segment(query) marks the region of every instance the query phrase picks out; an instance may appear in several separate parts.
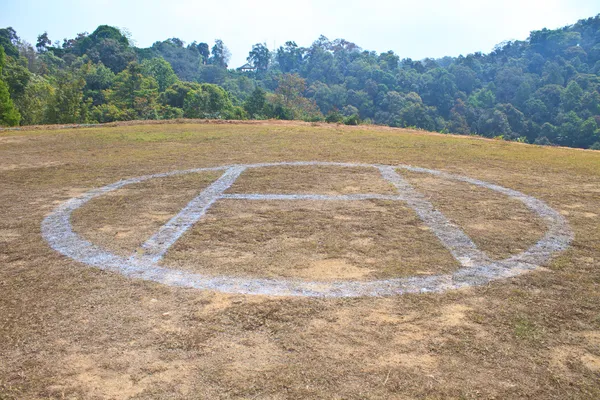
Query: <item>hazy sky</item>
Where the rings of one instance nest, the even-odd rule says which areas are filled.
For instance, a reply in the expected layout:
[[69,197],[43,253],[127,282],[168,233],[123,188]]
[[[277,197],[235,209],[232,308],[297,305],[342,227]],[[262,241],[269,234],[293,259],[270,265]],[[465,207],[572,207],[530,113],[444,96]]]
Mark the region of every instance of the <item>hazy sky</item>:
[[489,52],[496,43],[511,39],[525,39],[531,30],[560,27],[600,13],[600,0],[455,0],[451,1],[431,0],[311,0],[295,1],[273,0],[218,0],[214,1],[188,0],[44,0],[0,0],[0,27],[13,26],[21,38],[34,43],[38,34],[46,30],[53,41],[73,37],[80,32],[92,32],[100,23],[129,29],[138,47],[146,47],[159,40],[177,37],[188,43],[194,40],[208,42],[211,46],[216,38],[222,39],[233,55],[229,67],[237,67],[244,63],[252,44],[264,41],[270,49],[292,39],[302,46],[309,46],[321,33],[330,39],[341,38],[351,41],[368,50],[382,51],[393,50],[402,58],[421,59],[427,57],[455,56],[478,51]]

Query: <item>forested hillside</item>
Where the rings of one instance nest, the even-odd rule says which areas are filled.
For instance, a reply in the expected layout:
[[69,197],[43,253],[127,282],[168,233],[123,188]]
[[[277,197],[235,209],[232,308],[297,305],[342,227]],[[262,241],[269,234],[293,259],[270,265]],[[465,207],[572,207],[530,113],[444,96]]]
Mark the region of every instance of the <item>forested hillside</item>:
[[159,42],[146,49],[132,46],[129,34],[111,26],[100,26],[91,34],[81,33],[74,38],[52,43],[46,33],[40,34],[35,45],[22,41],[12,28],[0,29],[0,125],[112,122],[117,120],[189,118],[258,119],[270,118],[351,123],[370,123],[401,127],[414,127],[449,133],[472,134],[533,143],[600,149],[600,19],[600,15],[560,29],[535,31],[525,40],[501,43],[489,54],[476,53],[463,56],[419,60],[403,59],[391,51],[379,54],[342,39],[330,40],[322,36],[306,49],[291,41],[271,52],[263,43],[252,46],[245,70],[229,68],[229,50],[222,41],[185,43],[176,37]]

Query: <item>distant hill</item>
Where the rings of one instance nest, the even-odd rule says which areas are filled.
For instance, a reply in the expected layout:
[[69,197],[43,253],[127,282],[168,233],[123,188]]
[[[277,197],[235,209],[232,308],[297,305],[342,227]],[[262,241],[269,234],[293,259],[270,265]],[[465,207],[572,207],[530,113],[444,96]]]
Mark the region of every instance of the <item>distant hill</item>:
[[343,39],[330,40],[322,36],[309,47],[301,47],[291,40],[274,51],[259,43],[252,47],[245,70],[228,69],[229,53],[225,44],[218,39],[212,46],[204,42],[185,43],[176,37],[157,42],[148,48],[134,48],[125,34],[114,27],[100,26],[91,34],[85,33],[53,45],[46,34],[41,34],[35,46],[22,41],[12,28],[0,29],[0,46],[4,48],[0,88],[0,125],[23,124],[105,122],[136,119],[203,118],[252,119],[296,119],[354,124],[371,123],[400,127],[413,127],[442,132],[479,135],[533,143],[600,149],[600,19],[599,15],[559,29],[533,31],[526,40],[500,43],[490,54],[474,53],[465,56],[418,60],[403,59],[392,51],[381,53],[367,51]]

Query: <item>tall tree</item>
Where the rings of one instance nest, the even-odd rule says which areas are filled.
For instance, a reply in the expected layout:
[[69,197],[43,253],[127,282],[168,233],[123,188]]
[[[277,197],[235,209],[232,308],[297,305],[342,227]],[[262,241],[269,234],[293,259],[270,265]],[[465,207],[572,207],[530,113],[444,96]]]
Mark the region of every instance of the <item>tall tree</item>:
[[3,46],[0,45],[0,125],[11,126],[18,125],[20,121],[21,116],[14,106],[9,94],[8,87],[2,79],[2,71],[5,64],[5,60],[6,58]]
[[18,49],[16,45],[19,39],[15,30],[11,27],[0,29],[0,44],[4,49],[5,54],[10,57],[18,57],[19,55]]
[[210,59],[211,63],[212,64],[222,68],[227,68],[228,64],[231,54],[228,49],[224,44],[222,40],[217,39],[214,46],[213,46],[211,51],[212,55]]
[[83,89],[85,85],[85,81],[82,76],[74,71],[65,70],[58,73],[55,78],[55,87],[54,92],[49,102],[46,119],[47,122],[52,124],[63,123],[77,123],[86,122],[87,116],[87,105],[83,100]]
[[297,74],[282,74],[278,79],[278,86],[276,92],[282,96],[284,104],[289,107],[293,101],[299,97],[301,97],[306,87],[306,81]]
[[47,51],[51,44],[51,41],[48,36],[48,34],[45,30],[45,32],[37,36],[36,48],[38,52],[43,52]]
[[158,85],[155,79],[144,75],[142,68],[137,62],[131,62],[124,70],[115,77],[113,88],[109,98],[116,105],[125,108],[129,111],[128,115],[130,119],[157,119],[156,110],[158,95]]
[[209,45],[206,43],[202,42],[197,45],[197,47],[198,51],[201,57],[201,60],[202,64],[206,64],[208,61],[210,56],[210,52]]
[[253,91],[251,96],[248,98],[244,104],[244,108],[250,117],[254,118],[264,116],[264,111],[267,100],[266,97],[266,92],[262,88],[258,87]]
[[289,41],[284,44],[286,45],[281,47],[277,50],[276,59],[280,70],[285,73],[292,72],[299,72],[302,65],[305,49],[299,47],[294,41]]
[[162,92],[166,90],[166,88],[174,84],[178,80],[176,75],[171,66],[167,61],[160,57],[149,59],[141,63],[142,70],[145,75],[153,77],[157,82],[159,87],[159,91]]
[[186,96],[184,103],[184,115],[189,118],[214,118],[218,119],[226,117],[228,112],[232,110],[233,106],[227,92],[218,86],[211,84],[202,84],[199,89],[189,91]]
[[47,123],[48,109],[51,100],[55,94],[55,89],[45,77],[38,75],[34,75],[29,81],[26,87],[23,95],[19,100],[17,106],[21,114],[21,125],[34,125]]
[[258,71],[266,71],[269,66],[271,58],[271,54],[269,50],[265,44],[259,44],[254,44],[248,56],[247,61],[253,65]]

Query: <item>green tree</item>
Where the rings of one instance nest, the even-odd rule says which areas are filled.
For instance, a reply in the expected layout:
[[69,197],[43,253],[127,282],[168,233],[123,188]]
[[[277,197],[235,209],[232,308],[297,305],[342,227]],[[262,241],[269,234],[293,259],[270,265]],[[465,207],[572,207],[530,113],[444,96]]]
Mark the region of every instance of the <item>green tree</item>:
[[193,90],[201,90],[201,85],[197,83],[189,82],[179,81],[167,88],[164,92],[160,94],[160,101],[163,105],[172,107],[177,108],[183,109],[185,99],[188,93]]
[[285,46],[281,46],[277,51],[276,58],[278,66],[281,71],[285,73],[294,72],[299,72],[302,65],[305,51],[305,49],[299,47],[296,43],[292,41],[285,42]]
[[83,77],[73,71],[65,70],[58,73],[54,78],[54,91],[49,101],[45,120],[49,123],[54,124],[86,122],[87,116],[87,105],[83,100],[83,89],[85,85],[85,81]]
[[0,47],[3,47],[6,56],[11,57],[18,58],[19,54],[18,47],[17,49],[16,45],[19,39],[15,30],[11,27],[0,29]]
[[136,59],[136,55],[134,51],[130,46],[128,38],[117,28],[105,25],[100,25],[91,35],[82,34],[73,41],[70,51],[78,55],[86,55],[95,63],[101,62],[115,73],[119,73],[126,68],[128,64]]
[[114,73],[118,73],[126,68],[128,64],[136,59],[135,54],[132,49],[128,47],[124,44],[114,39],[103,39],[88,53],[91,59],[96,62],[102,62],[107,67],[111,69]]
[[14,126],[19,124],[21,116],[15,107],[10,97],[8,87],[2,79],[2,71],[4,67],[6,58],[3,46],[0,45],[0,125],[9,126]]
[[592,145],[600,140],[600,127],[597,122],[595,118],[591,117],[582,122],[580,126],[578,133],[573,139],[572,146],[576,147],[587,148],[592,146]]
[[256,88],[248,99],[244,102],[244,108],[248,114],[251,118],[255,118],[260,117],[265,115],[266,93],[262,88],[256,86]]
[[496,109],[500,111],[505,115],[510,127],[510,131],[518,136],[522,136],[526,133],[527,127],[525,115],[519,110],[511,104],[507,103],[508,104],[501,104],[497,105]]
[[22,116],[21,125],[32,125],[43,124],[47,122],[48,108],[55,93],[55,89],[47,79],[42,76],[37,75],[33,75],[26,87],[23,95],[19,100],[17,106]]
[[117,121],[127,120],[130,119],[130,115],[127,110],[123,110],[113,104],[101,104],[101,105],[93,107],[91,114],[91,118],[95,121],[99,123],[107,123]]
[[513,100],[518,89],[525,79],[521,68],[513,67],[500,68],[496,74],[494,81],[496,88],[496,95],[498,102],[507,103]]
[[306,91],[307,97],[312,99],[315,101],[322,113],[327,114],[334,108],[336,107],[334,95],[332,89],[326,84],[319,81],[315,81]]
[[177,38],[174,37],[166,40],[171,43],[175,46],[181,48],[185,47],[184,46],[184,42],[181,39]]
[[561,145],[568,146],[572,145],[577,139],[576,138],[580,136],[580,132],[581,126],[584,121],[573,111],[571,111],[565,114],[561,114],[558,119],[558,121],[560,124],[557,128],[556,143]]
[[423,98],[427,103],[436,107],[442,116],[447,117],[455,102],[454,100],[457,90],[456,84],[454,83],[455,77],[446,70],[442,68],[436,68],[427,72],[431,77],[425,88]]
[[154,78],[143,75],[141,66],[136,62],[132,62],[120,73],[116,75],[112,89],[108,97],[113,104],[123,109],[127,109],[128,119],[157,119],[157,113],[158,85]]
[[188,91],[184,101],[184,116],[188,118],[212,118],[217,119],[226,118],[233,109],[233,106],[227,92],[218,86],[211,84],[202,84],[200,89]]
[[26,59],[22,57],[6,57],[4,67],[2,73],[2,78],[8,86],[11,97],[16,101],[18,99],[24,94],[28,82],[32,75],[28,68],[28,63]]
[[381,53],[379,56],[379,63],[383,70],[395,71],[398,68],[399,64],[399,58],[392,50],[389,51],[385,53]]
[[583,95],[583,89],[573,80],[569,82],[566,88],[561,94],[561,106],[563,110],[567,112],[572,111],[576,111],[580,109],[582,105],[581,103]]
[[112,85],[114,81],[115,75],[112,71],[101,63],[95,64],[89,62],[82,67],[81,71],[86,82],[84,89],[84,98],[91,98],[93,105],[98,105],[104,103],[106,100],[106,92]]
[[485,89],[482,88],[473,93],[468,99],[468,101],[473,107],[480,108],[491,108],[495,105],[496,99],[494,93],[489,89],[485,88]]
[[302,96],[305,90],[306,86],[306,81],[297,74],[282,74],[277,78],[278,85],[276,91],[279,95],[281,95],[285,106],[289,107],[295,100]]
[[213,65],[205,65],[200,68],[198,81],[201,82],[216,84],[220,85],[224,85],[229,78],[227,70],[219,66]]
[[537,90],[532,96],[532,99],[539,99],[544,105],[547,111],[545,119],[550,119],[554,116],[558,115],[563,89],[561,85],[549,84],[551,85],[546,85]]
[[222,40],[217,39],[211,51],[212,55],[210,59],[210,63],[221,68],[227,68],[228,64],[231,54],[228,49],[224,44]]
[[501,110],[488,110],[481,116],[477,124],[477,133],[481,134],[488,137],[495,137],[500,136],[510,138],[512,131],[507,117]]
[[600,115],[600,92],[596,91],[589,91],[585,92],[582,98],[582,108],[588,112],[593,115]]
[[51,40],[49,39],[47,31],[37,36],[36,48],[39,53],[47,51],[51,44]]
[[166,88],[174,84],[178,79],[170,64],[165,59],[161,57],[157,57],[149,60],[145,60],[141,65],[142,70],[145,75],[153,77],[157,81],[160,92],[164,92]]
[[168,62],[179,79],[190,81],[197,79],[200,67],[206,64],[207,60],[201,56],[201,52],[198,48],[199,45],[193,43],[185,47],[180,47],[171,40],[166,40],[161,42],[155,42],[150,49],[144,49],[148,51],[143,53],[138,52],[139,57],[143,59],[152,59],[158,57],[162,57]]
[[466,118],[467,112],[467,106],[461,99],[457,99],[454,106],[450,112],[450,118],[447,127],[448,131],[453,133],[466,134],[470,134],[470,128]]
[[479,85],[479,80],[478,80],[476,72],[472,70],[472,69],[462,65],[453,65],[450,71],[454,77],[456,83],[457,89],[469,94]]
[[89,40],[94,44],[100,43],[104,40],[113,40],[125,46],[129,46],[129,41],[127,37],[118,28],[106,25],[99,25],[93,33],[88,36]]
[[202,63],[205,64],[208,62],[210,56],[210,52],[209,45],[206,43],[202,42],[197,45],[197,47],[198,51],[201,57]]
[[564,79],[563,72],[560,66],[555,62],[547,62],[544,67],[543,72],[543,80],[546,85],[563,85],[565,80]]
[[248,56],[247,61],[253,65],[259,71],[265,71],[268,69],[271,58],[271,54],[269,50],[265,44],[259,44],[254,44]]

